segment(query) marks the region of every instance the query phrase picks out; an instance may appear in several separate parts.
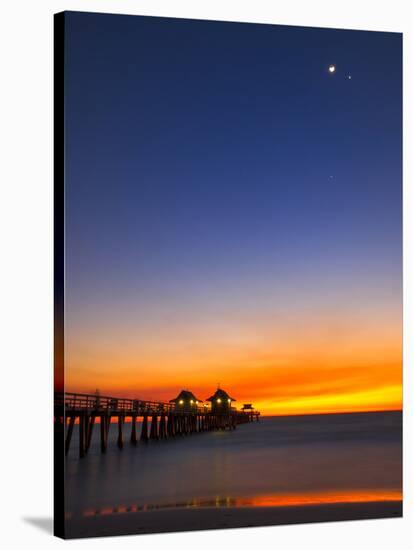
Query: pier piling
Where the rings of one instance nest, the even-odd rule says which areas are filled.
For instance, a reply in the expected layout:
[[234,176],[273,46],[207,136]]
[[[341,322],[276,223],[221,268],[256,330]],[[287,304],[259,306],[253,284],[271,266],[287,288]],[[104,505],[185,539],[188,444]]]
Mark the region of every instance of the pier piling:
[[105,454],[107,447],[107,439],[106,420],[106,416],[102,415],[100,417],[100,426],[101,446],[101,452]]
[[183,435],[187,436],[202,432],[214,430],[235,430],[239,424],[259,421],[260,413],[249,404],[240,410],[231,407],[222,412],[196,404],[186,407],[179,402],[167,403],[126,399],[83,394],[64,393],[55,395],[55,407],[54,416],[57,431],[61,430],[65,456],[69,453],[75,425],[78,421],[79,442],[78,455],[81,459],[86,455],[91,445],[96,417],[100,423],[100,448],[102,453],[106,452],[108,446],[110,425],[112,416],[116,417],[118,426],[117,441],[118,448],[122,449],[124,445],[124,427],[126,419],[130,419],[131,423],[130,441],[133,446],[138,444],[137,424],[138,418],[142,418],[141,434],[139,438],[141,442],[154,441],[162,439],[168,439]]
[[86,452],[89,448],[91,443],[94,425],[95,423],[95,415],[90,415],[92,416],[88,417],[87,424],[87,433],[86,448]]
[[153,413],[151,421],[150,433],[149,438],[152,440],[157,440],[158,438],[158,434],[157,415]]
[[141,438],[140,436],[141,441],[147,442],[148,440],[148,415],[146,414],[144,414],[142,423],[141,434]]
[[136,415],[133,415],[131,421],[132,425],[131,426],[131,443],[134,445],[138,444],[137,443],[136,421]]
[[82,458],[85,456],[85,424],[86,416],[82,413],[79,418],[79,457]]
[[162,439],[166,438],[167,434],[166,433],[166,426],[165,415],[163,412],[160,417],[159,428],[159,438]]
[[117,442],[118,448],[122,449],[123,447],[123,431],[124,417],[123,415],[119,415],[118,418],[118,437]]

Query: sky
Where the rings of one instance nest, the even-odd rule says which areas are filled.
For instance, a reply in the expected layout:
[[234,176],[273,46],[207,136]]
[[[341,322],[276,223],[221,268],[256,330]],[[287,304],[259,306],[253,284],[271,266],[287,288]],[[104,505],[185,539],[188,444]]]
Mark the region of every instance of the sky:
[[237,404],[252,403],[265,414],[289,414],[396,409],[401,407],[402,314],[401,169],[401,34],[76,13],[66,14],[65,103],[66,107],[66,168],[65,191],[66,229],[65,389],[156,400],[170,400],[184,387],[203,400],[219,385],[237,399]]

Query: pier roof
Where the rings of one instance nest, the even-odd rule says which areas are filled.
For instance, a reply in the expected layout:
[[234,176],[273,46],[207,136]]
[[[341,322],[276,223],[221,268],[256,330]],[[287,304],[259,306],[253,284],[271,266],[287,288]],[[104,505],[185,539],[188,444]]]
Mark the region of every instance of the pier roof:
[[226,391],[221,389],[222,388],[218,388],[214,394],[207,399],[205,400],[208,401],[213,401],[217,399],[220,399],[226,401],[229,399],[232,401],[236,401],[236,399],[230,396]]
[[194,402],[202,403],[202,400],[198,399],[193,393],[188,390],[181,390],[181,391],[176,398],[172,399],[168,402],[173,403],[180,402],[178,401],[182,400],[185,402],[190,402],[191,400]]

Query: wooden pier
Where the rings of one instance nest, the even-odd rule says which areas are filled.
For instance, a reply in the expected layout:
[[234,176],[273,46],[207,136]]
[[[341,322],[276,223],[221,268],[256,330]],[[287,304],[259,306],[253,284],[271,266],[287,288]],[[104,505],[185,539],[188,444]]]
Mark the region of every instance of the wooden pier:
[[[84,457],[89,450],[95,425],[98,425],[100,436],[100,448],[102,453],[106,452],[108,444],[108,435],[113,419],[117,420],[112,429],[117,429],[117,445],[119,449],[123,448],[126,437],[125,427],[126,419],[130,420],[129,438],[130,444],[137,445],[138,441],[143,443],[215,430],[236,429],[237,425],[259,420],[260,413],[254,410],[242,411],[232,407],[224,412],[212,411],[206,406],[195,405],[180,407],[179,404],[162,402],[136,400],[96,395],[72,393],[56,393],[55,398],[54,412],[55,430],[63,436],[65,444],[65,455],[69,452],[75,424],[78,424],[79,444],[78,449],[80,458]],[[139,435],[137,427],[139,419],[141,428]]]

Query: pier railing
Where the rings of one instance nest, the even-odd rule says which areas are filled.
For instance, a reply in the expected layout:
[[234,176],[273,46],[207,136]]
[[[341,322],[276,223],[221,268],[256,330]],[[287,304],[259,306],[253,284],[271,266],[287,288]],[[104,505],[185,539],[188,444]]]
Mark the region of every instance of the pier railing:
[[[213,430],[235,430],[238,424],[242,424],[259,420],[259,411],[247,412],[233,408],[218,410],[211,410],[207,407],[198,404],[178,403],[121,398],[96,394],[62,393],[55,393],[55,432],[56,440],[65,441],[65,454],[68,454],[75,424],[79,425],[79,457],[84,457],[87,453],[91,443],[95,423],[100,422],[100,442],[101,452],[106,452],[109,431],[112,421],[116,420],[118,433],[117,444],[119,448],[123,448],[124,442],[124,425],[127,418],[131,418],[130,427],[130,443],[136,445],[139,439],[144,443],[151,441]],[[138,417],[142,419],[140,439],[138,436],[137,428]]]
[[73,412],[77,411],[84,412],[108,412],[128,414],[142,416],[145,414],[178,413],[202,413],[209,412],[209,407],[194,404],[181,406],[178,404],[166,402],[142,400],[126,398],[121,398],[92,394],[68,393],[57,393],[55,396],[55,406],[64,408],[66,412]]

